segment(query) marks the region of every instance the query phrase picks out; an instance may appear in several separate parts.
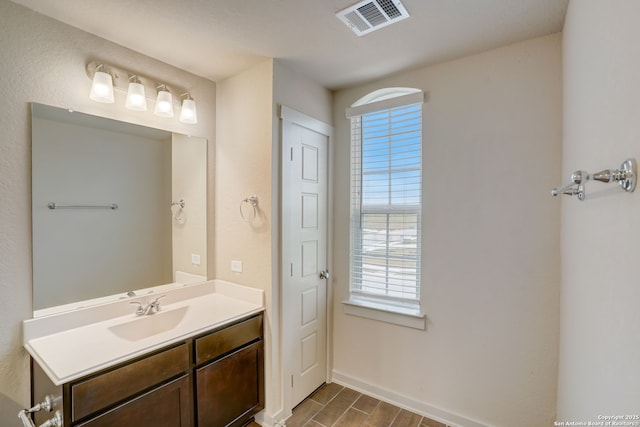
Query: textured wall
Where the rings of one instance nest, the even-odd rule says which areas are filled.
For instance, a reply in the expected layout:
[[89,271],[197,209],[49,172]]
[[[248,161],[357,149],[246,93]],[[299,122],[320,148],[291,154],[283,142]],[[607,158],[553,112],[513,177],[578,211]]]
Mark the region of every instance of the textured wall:
[[[335,285],[334,369],[337,377],[347,382],[358,383],[427,412],[461,416],[461,425],[472,425],[470,420],[477,420],[481,425],[535,427],[550,425],[555,415],[560,267],[559,256],[559,201],[549,196],[549,190],[560,181],[562,106],[561,89],[561,36],[556,34],[422,69],[405,72],[377,82],[335,93],[336,142],[335,179],[334,281]],[[421,88],[430,94],[424,109],[424,185],[422,305],[429,321],[425,332],[343,314],[341,301],[348,296],[349,200],[349,127],[343,113],[348,106],[372,90],[396,86]]]
[[[558,397],[558,421],[599,421],[598,416],[619,415],[640,415],[640,287],[638,276],[640,197],[638,188],[634,193],[624,193],[613,184],[588,182],[586,201],[564,197],[562,203],[562,278],[560,360]],[[603,2],[596,0],[578,0],[570,3],[566,19],[563,42],[564,72],[564,114],[563,177],[565,181],[574,170],[585,170],[592,173],[609,168],[618,168],[622,161],[631,156],[640,161],[640,87],[638,80],[640,65],[640,3],[636,0],[619,0]]]
[[[279,244],[280,181],[279,172],[280,144],[279,106],[284,104],[327,121],[331,119],[331,92],[297,74],[275,60],[267,60],[235,76],[219,82],[217,92],[217,118],[218,122],[216,142],[216,197],[215,266],[217,278],[264,289],[266,302],[266,409],[266,421],[280,420],[282,407],[281,373],[280,368],[280,327]],[[259,204],[257,218],[245,222],[239,215],[240,201],[252,195],[258,196]],[[243,264],[243,273],[233,273],[229,267],[232,260],[240,260]]]
[[[30,102],[36,102],[75,110],[178,132],[206,137],[210,145],[210,159],[214,156],[213,143],[215,139],[215,87],[213,83],[40,15],[6,0],[0,0],[0,50],[2,57],[0,64],[0,130],[0,198],[5,206],[0,211],[0,415],[3,425],[12,425],[13,419],[18,425],[15,409],[29,404],[28,358],[22,347],[21,321],[31,316],[31,145]],[[168,121],[157,118],[150,112],[132,112],[124,108],[124,94],[116,92],[116,104],[98,104],[88,99],[90,83],[85,71],[85,64],[94,59],[101,59],[108,63],[155,77],[178,86],[189,88],[198,105],[200,124],[188,125],[179,123],[177,118]],[[208,220],[212,229],[212,210]],[[210,195],[210,209],[214,200]],[[214,193],[212,184],[209,193]]]
[[[272,130],[273,60],[267,60],[237,75],[219,82],[217,91],[218,119],[216,153],[218,165],[216,169],[216,212],[215,247],[216,256],[215,265],[217,278],[265,290],[266,315],[265,319],[266,411],[273,412],[278,404],[279,388],[272,383],[278,380],[276,368],[278,361],[273,358],[275,349],[272,344],[279,334],[277,321],[279,317],[274,308],[272,293],[274,285],[272,267],[272,241],[277,240],[272,231]],[[258,207],[255,219],[251,210],[245,207],[247,222],[240,217],[239,207],[242,200],[253,195],[258,196]],[[232,260],[242,261],[242,273],[232,272],[230,266]]]

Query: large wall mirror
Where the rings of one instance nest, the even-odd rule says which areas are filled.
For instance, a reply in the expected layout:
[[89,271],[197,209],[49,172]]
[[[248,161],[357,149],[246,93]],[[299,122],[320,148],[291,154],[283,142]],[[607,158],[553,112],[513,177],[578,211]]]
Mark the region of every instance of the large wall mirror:
[[33,235],[33,301],[34,317],[77,307],[78,303],[124,297],[129,292],[163,285],[192,283],[207,280],[206,213],[207,140],[203,138],[191,137],[34,103],[32,107],[32,193]]

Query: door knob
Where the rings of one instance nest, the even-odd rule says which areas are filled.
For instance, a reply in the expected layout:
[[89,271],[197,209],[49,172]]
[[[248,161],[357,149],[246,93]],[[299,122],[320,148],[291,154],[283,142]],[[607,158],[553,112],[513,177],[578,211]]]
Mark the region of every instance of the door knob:
[[320,279],[329,279],[330,275],[329,271],[327,270],[322,270],[319,275]]

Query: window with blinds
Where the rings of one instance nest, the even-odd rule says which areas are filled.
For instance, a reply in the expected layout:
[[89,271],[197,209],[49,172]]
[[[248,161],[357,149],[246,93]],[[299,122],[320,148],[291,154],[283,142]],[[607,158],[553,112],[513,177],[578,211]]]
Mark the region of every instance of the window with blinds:
[[352,109],[351,120],[351,287],[351,296],[360,296],[388,303],[405,304],[417,304],[420,296],[420,247],[422,152],[422,91],[419,98],[415,94],[371,103],[368,108],[357,107]]

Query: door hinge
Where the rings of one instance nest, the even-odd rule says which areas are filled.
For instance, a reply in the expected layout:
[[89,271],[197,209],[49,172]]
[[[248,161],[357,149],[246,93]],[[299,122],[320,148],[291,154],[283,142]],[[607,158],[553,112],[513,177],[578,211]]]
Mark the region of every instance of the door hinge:
[[290,263],[290,276],[293,277],[294,273],[294,267],[293,263]]
[[291,386],[293,389],[294,383],[293,385],[294,381],[294,377],[295,376],[291,375]]
[[290,160],[293,161],[294,159],[294,150],[292,146],[290,149]]

